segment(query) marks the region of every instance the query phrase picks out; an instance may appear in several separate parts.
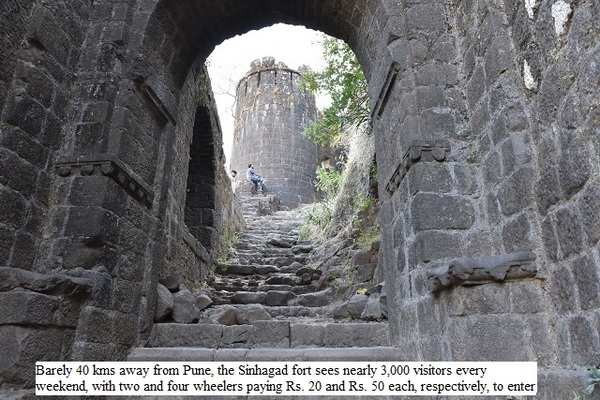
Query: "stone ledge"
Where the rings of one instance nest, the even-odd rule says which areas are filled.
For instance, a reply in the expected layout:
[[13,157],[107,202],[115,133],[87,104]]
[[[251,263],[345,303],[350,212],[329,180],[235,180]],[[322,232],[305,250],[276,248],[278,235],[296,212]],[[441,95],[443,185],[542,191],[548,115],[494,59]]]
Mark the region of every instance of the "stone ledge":
[[43,274],[20,269],[18,268],[0,267],[0,292],[10,291],[17,288],[27,289],[35,292],[52,295],[55,294],[66,294],[72,296],[87,296],[93,291],[94,283],[92,279],[64,274]]
[[103,154],[94,156],[84,156],[80,157],[75,160],[61,160],[55,164],[55,169],[57,174],[62,177],[68,177],[72,175],[91,176],[103,175],[111,178],[125,190],[130,195],[148,208],[152,207],[154,195],[150,187],[147,186],[140,177],[139,177],[124,164],[114,156],[110,155]]
[[456,286],[464,286],[479,285],[494,282],[501,282],[509,280],[521,279],[535,277],[538,271],[535,262],[536,257],[534,253],[530,251],[522,251],[504,255],[480,257],[470,257],[458,258],[451,261],[447,264],[430,269],[427,276],[430,286],[431,292],[436,292],[446,288],[450,288]]

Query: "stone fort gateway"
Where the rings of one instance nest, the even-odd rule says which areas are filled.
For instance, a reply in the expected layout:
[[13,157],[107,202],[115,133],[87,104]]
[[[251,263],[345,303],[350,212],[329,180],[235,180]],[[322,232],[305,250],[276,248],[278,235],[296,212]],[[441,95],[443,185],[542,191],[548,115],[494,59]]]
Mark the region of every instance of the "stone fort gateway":
[[[538,361],[539,400],[570,400],[586,386],[587,369],[600,363],[600,0],[1,0],[0,5],[0,398],[23,398],[16,394],[33,387],[36,360],[222,360],[238,353],[239,359],[272,360],[289,358],[309,360]],[[225,166],[220,125],[204,61],[215,47],[230,37],[280,22],[306,26],[346,41],[355,52],[367,77],[376,150],[381,240],[376,255],[357,264],[376,266],[374,292],[385,300],[387,318],[365,321],[319,319],[318,311],[331,301],[309,261],[314,245],[296,238],[301,219],[294,209],[259,216],[272,198],[242,194],[244,207],[238,207]],[[269,98],[303,96],[295,91],[296,70],[268,62],[254,66],[238,88],[238,96],[255,96],[256,86],[281,85]],[[251,155],[262,170],[265,156],[275,161],[281,148],[302,171],[314,172],[318,150],[296,138],[278,142],[275,132],[268,155]],[[302,175],[273,179],[273,190],[282,192],[282,201],[291,205],[315,200],[307,185],[313,178]],[[274,132],[300,128],[315,112],[308,97],[268,126]],[[241,230],[235,261],[215,272],[217,251],[223,238]],[[257,114],[238,109],[239,141],[256,134]],[[209,310],[211,323],[203,323],[202,309]]]

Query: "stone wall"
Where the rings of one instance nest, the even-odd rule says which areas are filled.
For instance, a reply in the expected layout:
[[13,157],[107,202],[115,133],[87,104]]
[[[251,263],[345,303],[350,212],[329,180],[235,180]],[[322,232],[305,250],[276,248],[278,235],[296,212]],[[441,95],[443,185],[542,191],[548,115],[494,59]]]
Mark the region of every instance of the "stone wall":
[[[375,109],[382,194],[387,193],[381,217],[388,298],[399,312],[391,315],[395,340],[409,358],[467,360],[537,360],[540,368],[540,398],[570,398],[583,367],[597,364],[599,264],[596,229],[599,214],[594,192],[598,182],[598,89],[598,25],[593,22],[600,14],[598,2],[570,2],[473,1],[454,2],[447,7],[433,2],[420,2],[400,11],[394,33],[396,38],[388,47],[391,66],[387,73],[387,102],[381,98]],[[503,270],[497,277],[477,277],[477,269],[464,283],[448,275],[464,272],[464,265]],[[513,255],[522,250],[534,252],[524,260],[515,262],[481,256]],[[572,9],[563,27],[552,15],[557,6]],[[432,285],[440,282],[433,268],[441,268],[445,287],[432,293]],[[535,4],[529,11],[525,3]]]
[[0,275],[0,306],[3,315],[0,322],[0,382],[18,386],[31,385],[33,380],[33,363],[37,360],[65,359],[70,356],[80,309],[92,290],[91,280],[86,277],[75,278],[56,273],[60,268],[46,266],[40,262],[40,245],[51,226],[53,197],[51,189],[53,167],[62,139],[62,129],[69,117],[68,101],[72,92],[75,73],[91,10],[88,1],[23,1],[9,0],[0,5],[0,142]]
[[[599,361],[599,218],[599,29],[600,3],[596,0],[562,1],[307,0],[289,1],[130,0],[60,1],[2,1],[0,101],[2,107],[0,133],[0,290],[2,310],[0,352],[2,384],[30,385],[29,365],[37,359],[122,359],[133,344],[143,344],[151,327],[157,283],[176,269],[176,276],[201,280],[207,269],[206,250],[194,226],[210,232],[212,216],[230,216],[225,172],[221,172],[218,127],[202,64],[214,46],[229,37],[277,22],[303,24],[346,40],[356,52],[369,82],[380,185],[383,265],[394,342],[410,360],[460,359],[538,360],[540,368],[541,399],[568,398],[581,387],[580,372]],[[188,182],[208,182],[189,178],[189,150],[196,132],[212,132],[215,186],[215,211],[185,225]],[[203,128],[194,129],[198,108],[208,110]]]
[[318,148],[303,136],[304,129],[317,118],[317,113],[314,95],[302,89],[301,74],[290,69],[284,63],[277,63],[271,56],[253,62],[250,72],[238,84],[236,95],[236,107],[235,128],[231,166],[244,177],[249,164],[253,164],[258,174],[264,177],[269,191],[277,195],[285,206],[295,206],[301,203],[309,203],[315,200],[314,178],[318,162]]
[[[128,49],[143,45],[143,38],[136,38],[134,26],[145,18],[135,2],[96,1],[90,9],[90,2],[3,2],[2,90],[8,94],[2,97],[0,192],[0,261],[2,318],[0,322],[0,386],[31,386],[33,361],[50,359],[123,359],[130,347],[145,340],[153,322],[157,283],[200,285],[208,274],[223,230],[240,228],[241,216],[234,208],[230,182],[225,171],[220,127],[207,73],[202,65],[185,71],[175,84],[157,76],[170,77],[169,65],[149,66],[141,75],[136,69],[135,56],[127,56]],[[200,222],[185,207],[195,202],[187,198],[187,186],[213,199]],[[203,174],[189,158],[205,156],[204,149],[210,146],[210,162],[205,165],[213,180],[195,180],[189,177]],[[188,221],[192,227],[211,227],[210,241],[185,225]],[[191,145],[198,138],[201,150]]]

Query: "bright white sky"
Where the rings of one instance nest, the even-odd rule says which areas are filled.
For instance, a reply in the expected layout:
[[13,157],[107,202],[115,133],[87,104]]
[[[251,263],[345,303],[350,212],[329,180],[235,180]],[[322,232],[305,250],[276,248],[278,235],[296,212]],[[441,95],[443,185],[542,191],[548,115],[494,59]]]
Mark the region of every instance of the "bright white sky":
[[[255,31],[251,31],[243,35],[234,37],[217,46],[208,59],[207,64],[215,95],[222,127],[225,152],[228,162],[230,158],[234,124],[234,117],[235,89],[240,79],[249,71],[251,62],[256,59],[272,55],[277,61],[282,61],[292,69],[296,69],[302,65],[307,65],[314,70],[321,70],[324,65],[320,43],[323,34],[319,32],[302,27],[283,24],[277,24],[270,27]],[[327,104],[327,98],[317,98],[317,103],[320,108]]]

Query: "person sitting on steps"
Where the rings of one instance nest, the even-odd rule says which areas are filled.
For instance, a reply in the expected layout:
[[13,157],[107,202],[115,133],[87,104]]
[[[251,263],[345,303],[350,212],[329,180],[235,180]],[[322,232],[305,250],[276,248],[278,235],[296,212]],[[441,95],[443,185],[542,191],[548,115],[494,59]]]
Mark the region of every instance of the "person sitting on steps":
[[264,192],[264,178],[257,174],[256,173],[254,169],[253,164],[249,164],[248,169],[246,173],[246,177],[249,182],[252,182],[253,186],[253,190],[252,193],[258,193],[259,188],[261,192]]

